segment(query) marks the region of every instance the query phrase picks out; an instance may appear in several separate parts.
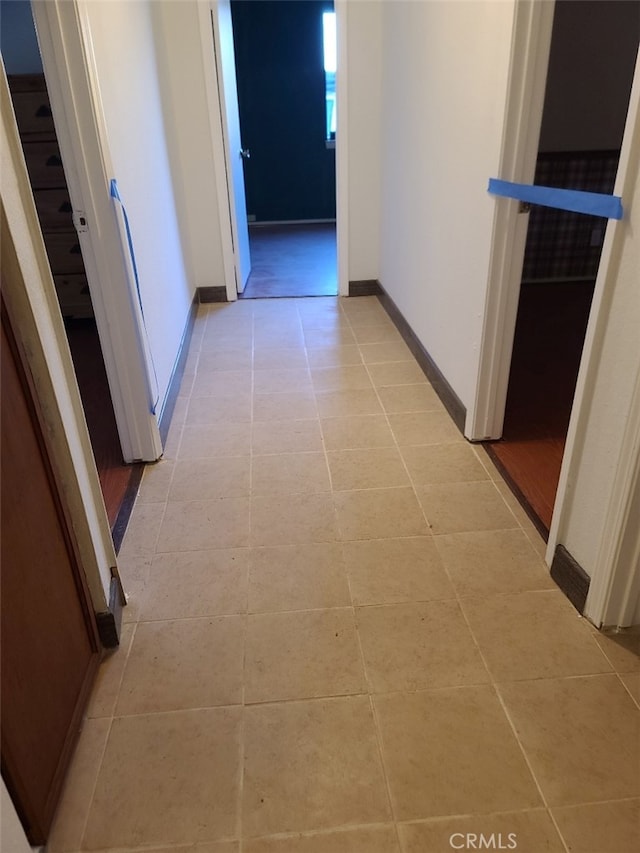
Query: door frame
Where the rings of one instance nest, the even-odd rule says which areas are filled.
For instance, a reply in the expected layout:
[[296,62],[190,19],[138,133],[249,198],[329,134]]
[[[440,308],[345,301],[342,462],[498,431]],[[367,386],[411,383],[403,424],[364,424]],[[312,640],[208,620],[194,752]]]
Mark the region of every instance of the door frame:
[[[231,173],[230,150],[223,107],[219,94],[221,84],[215,46],[220,43],[217,28],[217,0],[209,0],[209,3],[198,3],[200,36],[209,110],[209,116],[220,222],[224,274],[227,300],[231,302],[237,299],[236,277],[239,278],[237,258],[233,248],[236,244],[237,225],[233,218],[237,215],[237,207],[232,185],[228,178]],[[347,71],[347,0],[334,0],[338,47],[338,73],[336,77],[336,98],[337,124],[335,154],[336,160],[336,227],[338,295],[349,296],[348,255],[348,212]]]
[[[502,436],[528,217],[519,213],[517,201],[497,198],[475,398],[467,416],[465,436],[474,442]],[[628,624],[634,613],[640,586],[640,533],[632,524],[640,473],[640,385],[636,385],[636,393],[626,414],[630,422],[616,460],[616,475],[584,612],[596,626]],[[510,78],[499,177],[517,182],[533,182],[550,49],[555,2],[548,0],[527,0],[515,4],[515,11]],[[608,313],[604,291],[612,275],[622,223],[608,222],[578,376],[545,559],[549,566],[565,533],[573,498],[572,486],[582,459],[582,449],[592,404]],[[632,152],[640,151],[640,53],[637,61],[614,193],[625,197],[630,191]]]
[[115,177],[109,146],[109,140],[102,104],[86,0],[33,0],[32,8],[56,130],[76,222],[81,214],[89,227],[78,232],[123,455],[125,462],[157,460],[162,452],[158,421],[153,409],[155,391],[150,353],[136,291],[132,263],[126,238],[110,192],[110,180]]
[[[636,376],[634,390],[626,409],[617,413],[625,424],[625,431],[615,461],[615,473],[583,615],[597,626],[618,627],[631,625],[640,592],[640,533],[634,513],[640,502],[638,491],[640,480],[640,376]],[[574,483],[583,459],[583,446],[596,390],[599,366],[609,315],[609,298],[617,273],[617,263],[628,224],[626,213],[622,221],[608,221],[576,387],[547,548],[547,561],[551,563],[557,545],[562,541],[571,510]],[[637,55],[628,111],[613,194],[626,198],[632,195],[640,143],[640,48]]]
[[[520,211],[519,201],[496,197],[492,239],[475,396],[466,418],[465,436],[472,441],[498,439],[502,436],[529,215]],[[549,60],[555,5],[555,0],[526,0],[515,4],[511,51],[511,64],[499,172],[499,178],[520,183],[533,183],[537,157]]]

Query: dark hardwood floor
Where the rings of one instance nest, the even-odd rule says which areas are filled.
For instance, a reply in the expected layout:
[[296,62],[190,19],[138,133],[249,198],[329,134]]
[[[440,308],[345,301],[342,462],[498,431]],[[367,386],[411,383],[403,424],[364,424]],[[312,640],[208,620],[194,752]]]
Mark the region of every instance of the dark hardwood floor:
[[103,495],[116,550],[120,545],[122,520],[119,516],[136,494],[144,464],[127,464],[123,462],[119,438],[95,320],[66,320],[67,334]]
[[287,297],[298,296],[325,296],[337,294],[336,223],[300,224],[289,225],[250,225],[250,243],[252,271],[241,298]]
[[525,500],[543,532],[549,533],[578,371],[593,292],[593,282],[569,282],[550,284],[526,284],[522,286],[518,312],[503,436],[501,441],[488,443],[487,447],[506,477]]

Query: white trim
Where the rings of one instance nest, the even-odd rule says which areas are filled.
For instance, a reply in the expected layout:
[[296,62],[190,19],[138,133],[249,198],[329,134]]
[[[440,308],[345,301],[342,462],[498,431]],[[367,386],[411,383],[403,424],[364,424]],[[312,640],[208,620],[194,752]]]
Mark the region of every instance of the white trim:
[[224,120],[219,89],[219,72],[216,57],[215,43],[218,37],[215,22],[215,0],[207,0],[198,3],[199,27],[206,94],[209,107],[208,114],[216,184],[224,276],[227,298],[230,303],[238,298],[237,292],[230,194],[228,183],[227,163],[224,140]]
[[640,528],[638,521],[640,510],[640,372],[636,379],[634,392],[620,453],[613,487],[605,519],[603,534],[583,614],[598,626],[628,627],[633,623],[640,589]]
[[336,174],[336,228],[338,295],[349,296],[349,209],[348,205],[349,195],[348,170],[349,149],[348,144],[348,20],[348,0],[336,0],[334,5],[336,16],[337,55],[336,92],[336,114],[337,120],[335,158]]
[[162,454],[157,418],[150,410],[155,390],[152,383],[148,347],[144,333],[141,314],[131,277],[128,247],[120,234],[115,206],[109,194],[109,184],[114,175],[109,153],[108,138],[102,107],[86,3],[82,0],[34,0],[32,6],[54,119],[70,195],[74,209],[84,211],[89,228],[79,236],[124,459],[154,461]]
[[[519,214],[519,202],[507,199],[496,199],[492,247],[485,304],[477,381],[474,400],[467,413],[465,436],[471,440],[498,439],[502,434],[528,221],[528,215]],[[499,173],[501,179],[527,183],[533,183],[542,115],[555,3],[524,0],[515,4],[511,51],[511,62]]]

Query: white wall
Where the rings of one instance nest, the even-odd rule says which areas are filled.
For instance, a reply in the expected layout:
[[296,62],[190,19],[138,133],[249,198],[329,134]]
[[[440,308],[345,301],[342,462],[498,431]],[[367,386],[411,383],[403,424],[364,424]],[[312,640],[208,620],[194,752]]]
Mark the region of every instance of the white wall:
[[157,58],[164,105],[168,149],[171,160],[176,203],[190,279],[195,287],[225,286],[213,153],[208,115],[209,106],[205,84],[202,52],[199,48],[200,40],[198,7],[196,3],[179,0],[165,0],[153,3],[154,26]]
[[360,0],[347,3],[348,111],[348,211],[349,244],[348,249],[349,281],[379,279],[380,188],[381,124],[381,88],[382,0]]
[[129,217],[139,275],[145,318],[158,381],[160,402],[166,394],[195,289],[195,282],[188,277],[177,214],[164,122],[164,108],[155,51],[152,1],[94,0],[86,4],[91,30],[112,161],[121,196]]
[[382,24],[383,64],[381,267],[380,280],[465,406],[473,401],[478,365],[478,349],[488,270],[495,202],[486,192],[489,177],[497,175],[505,111],[514,3],[500,0],[472,2],[405,2],[384,3]]

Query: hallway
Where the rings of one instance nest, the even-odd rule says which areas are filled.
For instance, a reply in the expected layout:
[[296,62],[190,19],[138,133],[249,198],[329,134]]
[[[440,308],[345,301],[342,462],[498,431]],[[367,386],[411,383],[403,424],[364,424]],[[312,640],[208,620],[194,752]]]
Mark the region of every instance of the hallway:
[[597,634],[554,585],[542,560],[545,545],[481,449],[465,443],[376,297],[249,300],[200,307],[163,461],[146,469],[118,561],[128,595],[120,649],[103,663],[48,848],[49,853],[99,850],[156,853],[440,853],[463,847],[467,833],[490,835],[522,853],[629,853],[637,849],[640,787],[640,670],[637,635],[613,639]]

